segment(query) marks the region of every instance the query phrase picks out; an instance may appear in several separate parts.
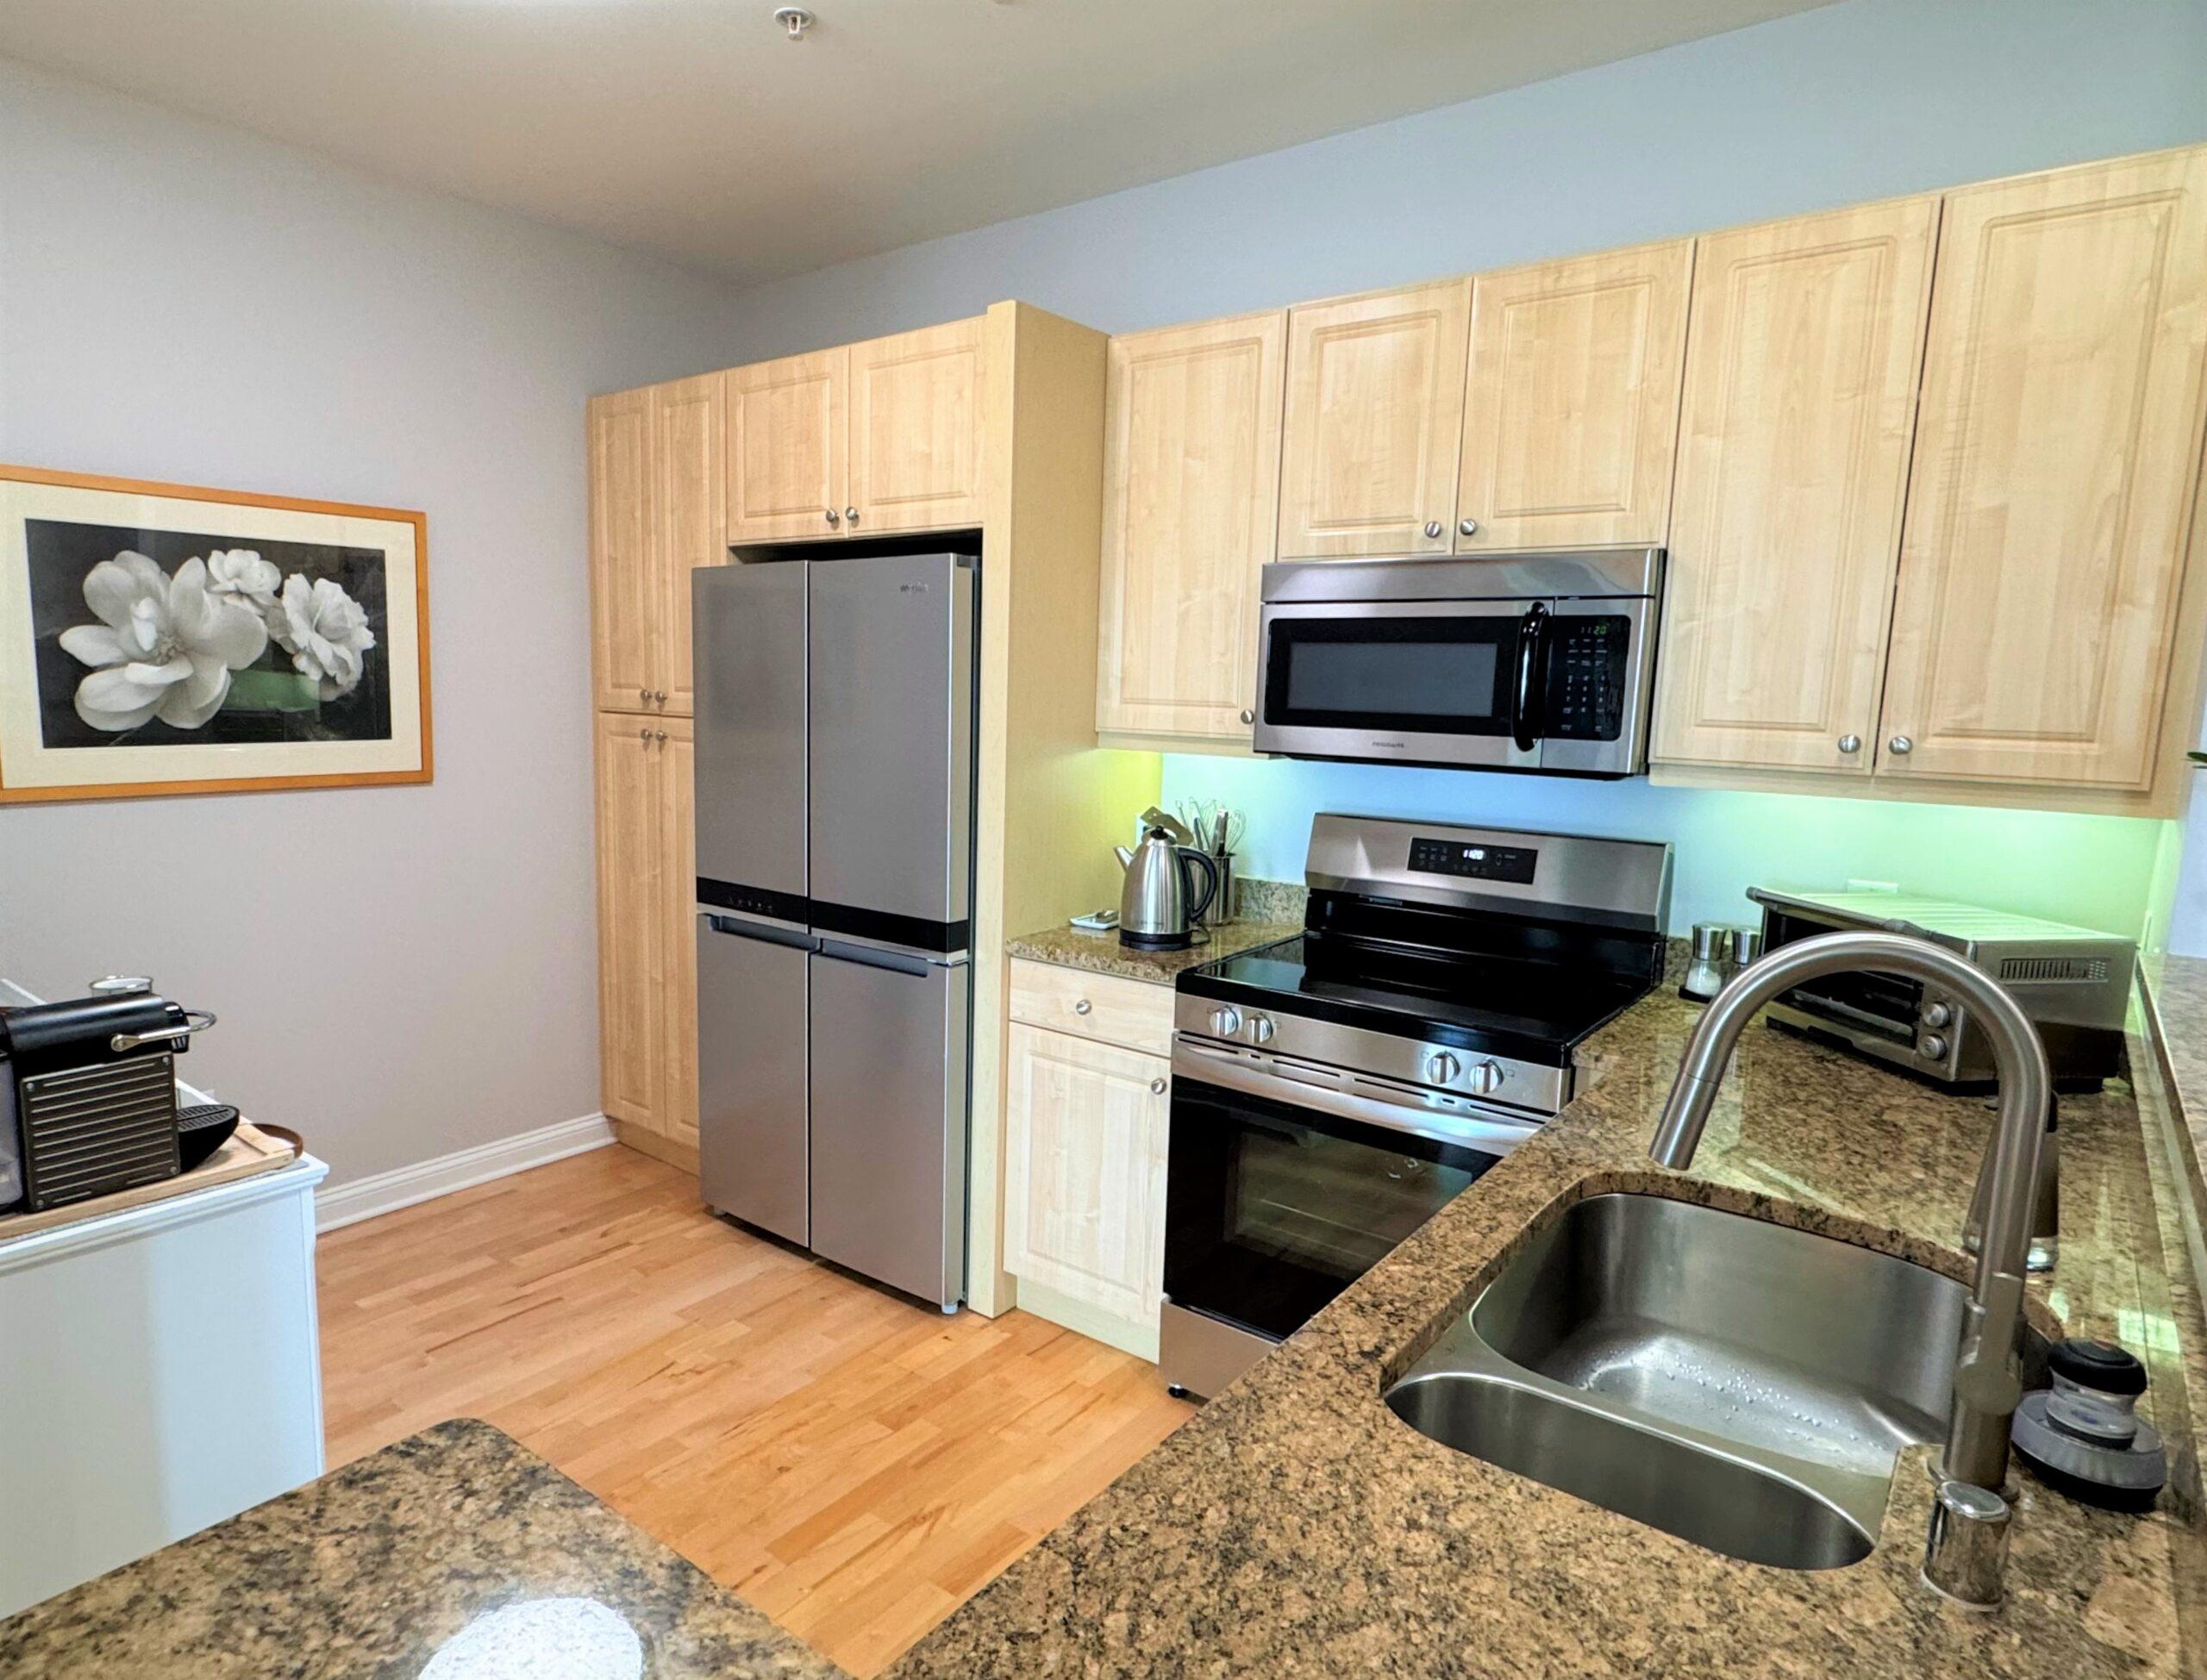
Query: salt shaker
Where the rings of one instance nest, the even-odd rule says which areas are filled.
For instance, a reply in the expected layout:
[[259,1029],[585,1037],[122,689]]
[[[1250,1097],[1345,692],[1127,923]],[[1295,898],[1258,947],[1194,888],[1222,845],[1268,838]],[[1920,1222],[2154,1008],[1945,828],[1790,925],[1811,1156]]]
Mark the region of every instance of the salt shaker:
[[1734,950],[1734,930],[1729,926],[1714,923],[1697,923],[1692,929],[1691,959],[1679,989],[1680,997],[1697,1002],[1708,1002],[1721,990],[1726,981],[1726,968]]

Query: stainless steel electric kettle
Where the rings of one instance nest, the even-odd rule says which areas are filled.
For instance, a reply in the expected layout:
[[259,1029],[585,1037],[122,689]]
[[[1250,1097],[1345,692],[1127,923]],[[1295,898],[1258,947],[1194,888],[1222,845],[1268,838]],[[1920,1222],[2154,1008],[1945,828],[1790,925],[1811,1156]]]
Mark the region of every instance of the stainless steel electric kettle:
[[[1136,848],[1116,847],[1114,851],[1125,869],[1118,925],[1121,944],[1140,950],[1185,949],[1193,943],[1192,925],[1209,906],[1219,888],[1219,873],[1213,858],[1197,846],[1178,843],[1164,827],[1151,824]],[[1189,866],[1195,865],[1205,878],[1199,896],[1188,877]]]

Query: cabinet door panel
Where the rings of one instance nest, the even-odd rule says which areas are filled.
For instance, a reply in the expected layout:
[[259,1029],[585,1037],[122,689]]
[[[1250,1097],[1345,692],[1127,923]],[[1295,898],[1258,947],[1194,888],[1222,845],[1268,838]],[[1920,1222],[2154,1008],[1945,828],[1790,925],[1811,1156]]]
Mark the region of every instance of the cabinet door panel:
[[1279,492],[1287,313],[1273,312],[1113,339],[1107,400],[1105,528],[1101,572],[1098,728],[1248,742],[1254,693],[1260,569],[1271,555]]
[[685,717],[693,712],[691,574],[697,567],[722,564],[727,557],[722,497],[722,450],[723,376],[715,374],[654,387],[653,396],[654,570],[659,596],[655,689],[667,696],[659,709]]
[[1004,1262],[1007,1271],[1135,1324],[1154,1327],[1161,1296],[1167,1060],[1016,1023],[1010,1027]]
[[659,909],[661,930],[661,1073],[660,1131],[672,1140],[695,1148],[697,1142],[697,916],[695,912],[694,766],[693,724],[689,719],[670,718],[661,726],[668,739],[653,744],[660,813],[661,887]]
[[653,531],[650,391],[640,390],[593,397],[588,406],[595,703],[598,708],[645,709],[659,684],[655,650],[660,603],[655,586]]
[[1668,571],[1654,751],[1657,758],[1700,763],[1805,769],[1866,777],[1872,766],[1938,207],[1929,197],[1738,230],[1701,240],[1697,261]]
[[2202,428],[2203,363],[2207,361],[2207,148],[1989,184],[1946,198],[1880,734],[1879,769],[1884,773],[2138,789],[2151,786]]
[[1693,241],[1680,240],[1482,275],[1474,284],[1457,519],[1474,523],[1471,535],[1456,534],[1460,551],[1661,544],[1667,525]]
[[1449,552],[1461,436],[1463,383],[1472,283],[1463,280],[1291,309],[1278,554],[1284,559]]
[[856,521],[847,521],[851,534],[973,527],[981,523],[983,324],[978,317],[850,346],[850,437],[848,507],[857,509]]
[[597,717],[597,764],[600,1008],[603,1104],[608,1116],[657,1131],[660,1126],[662,1050],[661,976],[664,939],[662,838],[665,822],[660,772],[662,753],[652,735],[658,725],[633,715],[607,713]]
[[770,540],[833,535],[841,531],[847,481],[846,458],[849,351],[841,347],[730,370],[727,374],[725,492],[728,540]]

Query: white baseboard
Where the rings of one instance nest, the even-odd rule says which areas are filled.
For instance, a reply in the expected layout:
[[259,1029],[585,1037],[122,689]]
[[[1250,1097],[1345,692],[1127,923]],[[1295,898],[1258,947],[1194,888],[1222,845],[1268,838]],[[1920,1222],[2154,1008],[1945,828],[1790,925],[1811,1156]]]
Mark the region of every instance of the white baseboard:
[[603,1113],[595,1113],[320,1190],[316,1199],[317,1228],[329,1231],[615,1142],[611,1124]]

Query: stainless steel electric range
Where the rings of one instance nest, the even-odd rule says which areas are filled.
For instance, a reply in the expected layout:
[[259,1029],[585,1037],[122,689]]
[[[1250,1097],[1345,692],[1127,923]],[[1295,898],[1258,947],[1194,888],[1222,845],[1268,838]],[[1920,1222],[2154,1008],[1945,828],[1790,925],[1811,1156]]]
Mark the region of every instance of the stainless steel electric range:
[[1306,1321],[1572,1099],[1577,1046],[1656,984],[1662,972],[1672,859],[1669,845],[1326,815],[1315,818],[1305,865],[1310,902],[1302,935],[1182,973],[1176,986],[1160,1368],[1176,1392],[1210,1396]]

